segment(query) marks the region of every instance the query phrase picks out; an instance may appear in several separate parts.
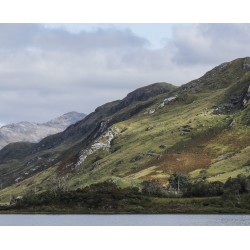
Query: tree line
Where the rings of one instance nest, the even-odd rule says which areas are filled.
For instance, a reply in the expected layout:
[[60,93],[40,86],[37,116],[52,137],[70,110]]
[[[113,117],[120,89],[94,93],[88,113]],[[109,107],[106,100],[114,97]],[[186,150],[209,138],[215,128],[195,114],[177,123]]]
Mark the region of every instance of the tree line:
[[238,207],[242,207],[250,209],[250,177],[248,176],[242,175],[232,178],[231,177],[224,183],[218,181],[212,182],[208,182],[205,178],[201,178],[193,182],[188,175],[175,172],[169,177],[167,186],[163,186],[160,182],[152,180],[142,182],[141,187],[131,187],[123,188],[119,187],[111,179],[101,183],[93,184],[87,187],[75,190],[70,190],[66,189],[61,186],[55,189],[39,193],[32,191],[27,192],[22,198],[13,200],[12,206],[18,209],[34,207],[40,207],[45,206],[49,207],[58,206],[66,208],[79,207],[87,211],[103,211],[107,210],[114,211],[126,211],[127,207],[140,207],[149,206],[151,197],[169,197],[174,198],[205,197],[220,197],[220,202],[219,206]]

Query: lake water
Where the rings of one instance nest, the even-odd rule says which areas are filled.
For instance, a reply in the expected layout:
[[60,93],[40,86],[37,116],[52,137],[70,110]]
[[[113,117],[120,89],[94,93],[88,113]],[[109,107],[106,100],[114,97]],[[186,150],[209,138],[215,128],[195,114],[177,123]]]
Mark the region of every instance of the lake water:
[[198,215],[169,214],[165,215],[0,215],[0,226],[250,226],[250,215]]

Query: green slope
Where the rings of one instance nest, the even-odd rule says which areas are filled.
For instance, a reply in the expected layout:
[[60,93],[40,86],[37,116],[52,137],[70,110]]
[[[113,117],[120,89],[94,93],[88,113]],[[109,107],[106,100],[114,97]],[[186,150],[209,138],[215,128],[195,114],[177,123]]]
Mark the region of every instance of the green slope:
[[[219,66],[213,69],[200,78],[178,88],[168,84],[160,83],[136,90],[122,100],[103,105],[82,121],[72,126],[64,132],[44,139],[41,143],[34,146],[22,155],[16,156],[0,161],[0,170],[1,178],[8,186],[0,192],[0,202],[7,202],[10,192],[16,196],[33,189],[38,192],[59,186],[71,189],[82,187],[109,179],[113,179],[119,186],[138,186],[143,180],[156,179],[166,186],[169,175],[175,171],[190,173],[191,177],[195,179],[200,177],[205,172],[210,181],[219,180],[224,181],[230,176],[235,176],[241,173],[249,175],[250,165],[250,108],[248,104],[250,80],[249,58],[242,58]],[[9,186],[17,176],[39,164],[42,165],[47,164],[16,184]],[[13,148],[9,152],[13,154]],[[12,175],[8,168],[12,170]]]

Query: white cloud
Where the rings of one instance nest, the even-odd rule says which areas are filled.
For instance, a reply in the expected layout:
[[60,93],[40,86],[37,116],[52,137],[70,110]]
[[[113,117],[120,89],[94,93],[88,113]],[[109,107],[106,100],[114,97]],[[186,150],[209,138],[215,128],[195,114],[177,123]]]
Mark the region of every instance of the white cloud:
[[223,61],[232,60],[238,57],[247,57],[250,53],[250,49],[248,45],[250,40],[250,24],[197,24],[195,25],[191,25],[188,27],[177,26],[175,30],[174,37],[173,46],[175,47],[176,51],[175,59],[180,63],[193,64],[213,64],[222,63]]
[[150,41],[139,36],[127,29],[118,29],[112,26],[109,28],[73,33],[61,28],[48,29],[40,25],[34,24],[17,25],[11,24],[1,24],[0,32],[0,120],[7,123],[25,120],[43,122],[63,113],[73,110],[90,113],[98,106],[106,102],[122,98],[130,91],[142,86],[159,81],[165,81],[180,85],[199,76],[217,64],[239,57],[248,56],[250,51],[248,45],[250,41],[250,25],[216,25],[212,24],[192,25],[173,25],[174,31],[171,40],[167,40],[163,48],[155,49],[149,49]]

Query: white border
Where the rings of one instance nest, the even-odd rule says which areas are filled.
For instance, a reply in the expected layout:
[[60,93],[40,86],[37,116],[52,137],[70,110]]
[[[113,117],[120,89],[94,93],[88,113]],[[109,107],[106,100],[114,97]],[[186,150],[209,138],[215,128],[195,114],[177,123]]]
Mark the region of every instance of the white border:
[[128,0],[124,1],[118,0],[54,0],[10,0],[6,1],[1,1],[0,10],[0,22],[23,22],[58,23],[66,22],[75,23],[81,22],[94,23],[147,23],[178,23],[189,22],[194,23],[198,22],[200,23],[235,22],[240,23],[249,22],[250,18],[248,5],[248,1],[244,0],[231,1],[221,0],[143,0]]
[[[161,22],[168,23],[181,23],[185,22],[196,23],[207,23],[226,22],[241,23],[250,21],[249,9],[246,1],[242,0],[232,1],[228,1],[212,0],[208,1],[196,0],[176,0],[168,1],[158,0],[144,1],[128,0],[124,1],[114,0],[93,0],[89,1],[79,0],[72,0],[68,1],[62,0],[55,1],[49,0],[10,0],[6,1],[1,1],[0,10],[0,22],[22,22],[27,23],[31,22],[42,23],[72,23],[76,22],[99,23],[157,23]],[[191,249],[233,249],[246,248],[249,244],[249,227],[0,227],[1,249],[43,249],[126,249],[184,249],[182,250]]]
[[36,227],[31,228],[23,227],[8,227],[0,230],[1,238],[1,247],[8,249],[22,249],[31,250],[60,249],[106,249],[110,250],[117,249],[121,250],[136,249],[186,249],[198,250],[203,249],[239,249],[242,247],[247,248],[249,241],[249,231],[244,227],[157,227],[88,227],[44,227],[40,228]]

